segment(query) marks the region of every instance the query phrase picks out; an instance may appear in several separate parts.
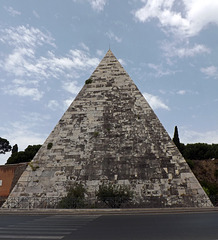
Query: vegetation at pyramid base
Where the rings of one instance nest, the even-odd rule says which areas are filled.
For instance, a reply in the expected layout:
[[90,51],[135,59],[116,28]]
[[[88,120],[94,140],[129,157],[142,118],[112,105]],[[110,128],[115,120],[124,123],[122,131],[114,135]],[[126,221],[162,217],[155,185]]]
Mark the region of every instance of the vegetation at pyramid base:
[[8,140],[0,137],[0,154],[5,154],[6,152],[10,152],[11,150],[11,146]]
[[[106,205],[106,207],[117,208],[121,207],[121,205],[126,203],[131,200],[132,196],[132,194],[129,189],[128,187],[119,185],[112,184],[106,185],[105,184],[100,186],[96,196],[97,197],[94,203],[90,203],[89,199],[85,199],[85,195],[86,191],[85,187],[82,184],[78,183],[80,184],[75,183],[74,185],[69,188],[68,192],[66,197],[63,197],[57,205],[56,208],[62,208],[67,209],[91,207],[101,207]],[[98,203],[100,202],[99,201],[103,203],[103,205]]]
[[200,183],[203,188],[208,195],[209,196],[213,196],[217,194],[218,194],[218,185],[213,183],[208,182],[204,180],[205,181],[200,181]]
[[100,186],[98,191],[96,195],[97,195],[98,200],[102,201],[104,203],[109,207],[114,208],[120,208],[122,204],[124,204],[130,201],[132,197],[132,194],[128,187],[124,185],[120,186],[122,185],[109,184],[107,185],[104,184]]
[[83,208],[85,205],[85,193],[86,191],[83,185],[81,184],[74,184],[74,185],[70,187],[68,191],[67,196],[62,198],[60,202],[58,203],[57,208],[71,209],[74,208]]
[[194,174],[200,183],[204,190],[211,200],[214,205],[217,206],[218,206],[218,159],[214,160],[186,160]]
[[18,152],[14,151],[14,153],[12,150],[12,154],[8,159],[6,164],[15,164],[23,162],[30,162],[34,157],[38,151],[40,149],[41,145],[29,145],[24,151],[20,151]]

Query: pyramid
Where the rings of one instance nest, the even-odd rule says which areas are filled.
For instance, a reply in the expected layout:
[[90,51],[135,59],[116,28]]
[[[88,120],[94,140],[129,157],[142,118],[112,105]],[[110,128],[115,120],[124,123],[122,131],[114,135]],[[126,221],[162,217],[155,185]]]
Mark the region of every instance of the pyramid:
[[96,199],[96,194],[100,185],[105,184],[127,185],[133,193],[132,204],[136,206],[151,207],[211,207],[212,204],[182,156],[155,114],[130,77],[110,50],[109,50],[70,106],[58,123],[20,178],[3,207],[16,208],[52,206],[67,194],[67,190],[73,183],[82,183],[86,189],[86,199]]

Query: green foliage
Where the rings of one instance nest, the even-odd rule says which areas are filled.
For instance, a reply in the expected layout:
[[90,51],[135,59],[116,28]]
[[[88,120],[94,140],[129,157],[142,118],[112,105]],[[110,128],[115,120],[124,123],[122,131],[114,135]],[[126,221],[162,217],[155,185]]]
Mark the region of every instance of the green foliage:
[[180,152],[180,141],[179,137],[178,130],[177,126],[175,126],[174,133],[173,141],[179,150]]
[[218,187],[216,183],[213,183],[205,181],[200,181],[200,183],[204,190],[205,188],[206,190],[205,192],[209,195],[218,195]]
[[176,127],[175,125],[173,141],[185,159],[198,160],[214,159],[212,158],[218,159],[218,144],[212,144],[200,143],[188,144],[186,145],[180,142],[177,125]]
[[5,154],[6,152],[10,152],[11,150],[11,146],[8,140],[0,137],[0,154]]
[[31,167],[32,171],[36,171],[39,167],[40,166],[35,166],[34,164],[30,162],[28,165]]
[[38,151],[40,149],[41,145],[29,145],[24,151],[16,152],[12,153],[11,157],[9,157],[6,164],[14,164],[24,162],[30,162],[34,157]]
[[19,152],[18,151],[18,146],[19,145],[15,144],[12,149],[12,154]]
[[84,200],[86,191],[83,185],[81,184],[75,184],[73,187],[72,185],[68,191],[67,196],[62,198],[60,202],[58,203],[57,208],[71,209],[74,208],[81,208],[85,206]]
[[47,144],[47,149],[50,150],[52,148],[53,144],[53,142],[52,144],[51,142]]
[[94,138],[95,137],[98,137],[99,135],[99,131],[98,133],[97,131],[93,133]]
[[132,194],[127,186],[123,185],[124,186],[118,185],[111,185],[113,184],[105,185],[104,184],[100,186],[98,191],[96,195],[98,199],[99,200],[103,202],[108,206],[112,208],[118,208],[123,204],[131,200],[132,196]]
[[208,196],[210,195],[210,192],[208,188],[204,186],[203,185],[203,189]]
[[214,158],[218,159],[218,144],[212,144],[200,143],[196,143],[194,144],[190,144],[184,145],[184,147],[181,152],[183,156],[185,159],[200,160],[210,159]]
[[92,83],[92,79],[87,79],[85,82],[85,84],[91,84]]
[[194,168],[194,162],[192,160],[188,159],[186,161],[188,164],[191,170],[195,169]]

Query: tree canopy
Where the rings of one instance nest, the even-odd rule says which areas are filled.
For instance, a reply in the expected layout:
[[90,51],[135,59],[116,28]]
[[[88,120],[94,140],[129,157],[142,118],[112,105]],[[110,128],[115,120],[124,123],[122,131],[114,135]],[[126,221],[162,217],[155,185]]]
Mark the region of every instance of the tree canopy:
[[23,151],[17,152],[16,149],[18,147],[15,147],[14,151],[11,156],[12,157],[9,157],[6,164],[14,164],[22,162],[30,162],[34,157],[38,151],[40,149],[41,145],[30,145]]
[[11,146],[8,140],[0,137],[0,154],[5,154],[6,152],[10,152],[11,150]]
[[174,131],[174,135],[173,139],[172,139],[175,144],[179,150],[180,152],[181,150],[181,146],[179,137],[178,130],[177,126],[176,125]]
[[184,158],[187,159],[195,160],[199,160],[214,159],[212,158],[218,159],[218,144],[197,143],[196,143],[192,144],[183,145],[183,148],[181,152]]

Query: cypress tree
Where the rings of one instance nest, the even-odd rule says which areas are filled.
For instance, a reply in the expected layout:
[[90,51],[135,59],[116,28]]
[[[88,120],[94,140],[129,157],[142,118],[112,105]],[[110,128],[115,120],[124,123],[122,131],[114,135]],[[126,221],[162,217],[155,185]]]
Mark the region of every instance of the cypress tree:
[[180,151],[181,150],[181,146],[179,137],[178,130],[177,126],[175,126],[174,134],[173,141],[179,150]]

